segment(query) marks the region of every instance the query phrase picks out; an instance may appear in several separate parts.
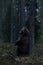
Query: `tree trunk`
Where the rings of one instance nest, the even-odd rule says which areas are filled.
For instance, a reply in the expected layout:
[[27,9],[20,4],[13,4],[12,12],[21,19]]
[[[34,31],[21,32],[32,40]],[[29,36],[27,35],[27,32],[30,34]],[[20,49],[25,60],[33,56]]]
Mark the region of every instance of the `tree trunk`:
[[13,42],[13,34],[14,22],[14,7],[13,9],[14,5],[14,0],[9,1],[11,2],[11,15],[10,24],[11,30],[10,31],[11,35],[10,42]]
[[11,25],[11,38],[10,42],[13,42],[13,12],[12,12],[13,0],[11,0],[11,23],[10,21]]
[[3,21],[2,21],[5,15],[5,10],[4,3],[5,5],[4,0],[3,0],[0,2],[1,7],[1,11],[0,15],[1,13],[0,18],[0,42],[4,41],[3,40],[2,31],[2,25]]
[[19,31],[20,31],[23,26],[24,28],[25,22],[25,8],[24,10],[25,6],[25,0],[19,0],[19,5],[18,10],[19,16],[19,20],[17,32],[17,39],[19,35]]
[[43,44],[43,0],[40,0],[40,5],[41,9],[40,10],[40,14],[41,26],[41,40],[40,41],[42,42],[39,42]]
[[2,26],[2,1],[0,1],[0,43],[2,40],[2,30],[1,32]]
[[20,4],[20,18],[19,27],[19,31],[25,24],[25,8],[24,10],[25,6],[25,0],[19,0]]
[[29,15],[29,32],[31,33],[29,33],[30,45],[30,54],[33,54],[35,50],[35,32],[34,19],[34,0],[30,0],[30,8],[29,12],[30,10]]

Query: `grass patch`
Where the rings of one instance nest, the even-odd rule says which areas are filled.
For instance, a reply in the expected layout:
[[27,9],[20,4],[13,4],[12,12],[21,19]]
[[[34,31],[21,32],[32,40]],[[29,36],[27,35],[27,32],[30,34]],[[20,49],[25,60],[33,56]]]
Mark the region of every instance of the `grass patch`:
[[[41,65],[40,63],[42,63],[42,65],[43,65],[43,44],[38,44],[36,45],[36,49],[37,51],[41,55],[38,57],[38,56],[34,56],[35,55],[27,56],[27,57],[16,57],[16,54],[17,52],[16,52],[17,47],[15,47],[14,43],[0,43],[0,65],[30,65],[31,64],[31,65],[33,64],[34,65],[35,64],[35,65],[39,65],[39,64]],[[14,55],[14,58],[11,57],[10,51]],[[15,58],[17,61],[14,60],[14,58]],[[20,61],[18,62],[18,61]],[[31,63],[32,63],[32,64]]]

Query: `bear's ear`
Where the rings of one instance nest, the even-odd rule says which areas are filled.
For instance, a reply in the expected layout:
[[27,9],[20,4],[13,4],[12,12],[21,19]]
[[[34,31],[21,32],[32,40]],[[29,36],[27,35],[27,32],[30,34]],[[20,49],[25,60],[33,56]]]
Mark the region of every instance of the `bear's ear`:
[[27,32],[28,35],[29,33],[29,31],[27,27],[23,27],[19,32],[19,34],[24,34],[22,33]]
[[24,32],[25,28],[24,26],[19,32],[19,34],[22,34]]

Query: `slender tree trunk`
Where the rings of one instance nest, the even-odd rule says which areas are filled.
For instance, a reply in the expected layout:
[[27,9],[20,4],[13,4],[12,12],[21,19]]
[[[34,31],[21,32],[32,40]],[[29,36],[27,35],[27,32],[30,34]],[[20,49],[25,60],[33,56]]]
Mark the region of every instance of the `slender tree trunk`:
[[15,11],[14,8],[15,0],[11,0],[11,38],[10,42],[14,42],[13,38],[13,34],[14,34],[16,33],[13,33],[14,25],[14,15]]
[[41,26],[41,38],[40,43],[42,43],[43,45],[43,0],[38,0],[40,1],[40,5],[41,9],[40,10],[40,14]]
[[0,39],[1,43],[3,40],[2,29],[2,25],[5,14],[5,5],[3,4],[5,4],[4,0],[2,0],[1,3],[1,12],[0,23],[0,35],[1,41]]
[[11,27],[11,32],[10,30],[11,34],[11,37],[10,42],[13,42],[13,25],[12,14],[12,0],[11,1],[11,23],[10,21]]
[[25,8],[24,10],[25,6],[25,0],[19,0],[19,11],[18,9],[19,16],[19,20],[17,32],[17,37],[18,39],[20,29],[25,26]]
[[2,40],[2,29],[1,31],[2,27],[2,0],[0,2],[0,43]]
[[19,27],[19,31],[25,24],[25,8],[24,10],[25,6],[25,0],[19,0],[20,4],[20,18]]
[[33,54],[35,50],[34,51],[35,47],[35,32],[34,19],[34,0],[30,0],[30,7],[29,18],[30,16],[29,21],[29,30],[30,34],[29,32],[30,44],[30,54]]

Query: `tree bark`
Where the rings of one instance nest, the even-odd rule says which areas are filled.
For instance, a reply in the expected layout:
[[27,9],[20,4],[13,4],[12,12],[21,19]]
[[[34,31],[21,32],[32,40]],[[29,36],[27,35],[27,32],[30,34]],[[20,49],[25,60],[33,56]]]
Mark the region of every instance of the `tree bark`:
[[11,23],[10,21],[11,25],[11,38],[10,42],[13,42],[13,15],[12,11],[13,1],[11,0]]
[[0,1],[0,43],[2,40],[2,30],[1,32],[2,24],[2,1]]
[[20,18],[19,27],[19,31],[25,24],[25,0],[19,0],[20,6],[20,17],[19,20]]
[[[14,10],[13,5],[14,7],[14,0],[11,0],[11,23],[10,21],[11,27],[10,25],[11,29],[11,32],[10,30],[11,35],[10,42],[13,42],[13,33],[14,23],[13,25],[14,21],[13,22],[14,18]],[[13,8],[13,9],[12,9],[12,8]]]
[[39,0],[40,2],[40,8],[41,6],[40,10],[40,14],[41,26],[41,36],[40,43],[42,43],[43,45],[43,0]]
[[34,0],[30,0],[30,6],[29,19],[29,36],[30,42],[29,40],[30,44],[30,54],[33,54],[35,50],[35,32],[34,19],[34,8],[35,10],[34,5]]
[[2,0],[0,3],[1,8],[0,6],[1,9],[1,11],[0,15],[1,13],[0,18],[0,42],[4,41],[3,40],[2,29],[2,25],[3,21],[2,21],[5,15],[5,10],[4,3],[5,5],[4,0]]

